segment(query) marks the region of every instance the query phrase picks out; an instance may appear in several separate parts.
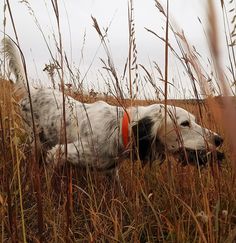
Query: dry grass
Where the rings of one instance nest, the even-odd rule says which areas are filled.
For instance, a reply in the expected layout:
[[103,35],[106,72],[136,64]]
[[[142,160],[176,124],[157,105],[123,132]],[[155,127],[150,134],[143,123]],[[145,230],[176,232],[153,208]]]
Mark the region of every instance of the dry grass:
[[[0,196],[1,210],[1,238],[3,243],[9,239],[13,241],[22,241],[25,233],[27,242],[40,240],[50,242],[79,241],[130,242],[155,242],[159,241],[176,242],[198,241],[205,242],[223,242],[228,238],[233,237],[236,225],[236,201],[234,176],[232,166],[228,157],[220,169],[216,165],[200,171],[192,167],[183,167],[171,161],[171,171],[174,187],[170,186],[168,178],[169,170],[166,163],[162,165],[155,164],[152,168],[142,168],[137,161],[131,182],[130,177],[131,163],[125,160],[120,171],[121,180],[125,190],[126,198],[112,187],[104,176],[91,172],[79,171],[73,168],[72,172],[72,207],[71,222],[68,235],[67,231],[67,171],[55,171],[47,165],[41,164],[40,169],[41,186],[44,224],[43,235],[38,235],[38,226],[37,205],[33,183],[31,158],[12,156],[21,152],[24,142],[7,141],[11,136],[6,134],[7,139],[1,140],[1,146],[9,146],[9,148],[2,147],[1,152],[6,152],[6,156],[11,156],[8,159],[1,154],[1,192]],[[202,119],[201,123],[214,130],[223,133],[223,128],[216,125],[210,111],[208,101],[200,103]],[[10,95],[7,100],[1,100],[1,110],[5,112],[1,117],[1,124],[5,124],[5,120],[17,120],[17,118],[11,118],[11,114],[19,108],[13,105]],[[189,101],[173,100],[168,102],[183,107],[196,114],[200,120],[197,101]],[[2,98],[6,92],[11,94],[9,82],[1,82]],[[223,109],[222,97],[213,100]],[[4,126],[3,130],[1,126],[1,131],[11,131],[13,125]],[[148,105],[150,101],[138,100],[137,104]],[[114,105],[115,100],[110,97],[107,101]],[[227,141],[224,149],[227,153]]]
[[[142,168],[139,162],[124,161],[120,170],[120,175],[126,196],[122,195],[105,176],[89,171],[81,171],[75,168],[68,167],[56,170],[38,160],[37,177],[41,179],[39,185],[35,179],[35,154],[28,145],[24,124],[19,114],[19,108],[17,102],[19,98],[13,91],[10,81],[0,80],[0,227],[0,242],[159,242],[234,242],[236,238],[236,166],[234,126],[234,117],[236,113],[236,102],[235,97],[212,97],[208,81],[195,52],[191,48],[183,34],[174,30],[169,20],[166,27],[166,37],[160,39],[166,43],[166,59],[168,52],[174,53],[183,65],[193,85],[193,91],[196,99],[190,100],[164,100],[163,103],[180,106],[188,110],[196,115],[199,123],[223,135],[225,139],[223,148],[226,158],[220,168],[213,160],[203,171],[190,166],[183,167],[172,160],[161,165],[157,163],[149,167]],[[121,105],[125,107],[131,105],[150,105],[158,100],[140,100],[134,99],[139,85],[140,74],[138,68],[134,18],[133,13],[133,1],[129,2],[129,53],[123,77],[127,77],[130,95],[130,99],[123,98],[121,81],[118,76],[111,57],[106,39],[107,31],[103,34],[97,20],[93,18],[95,28],[99,35],[102,44],[107,54],[107,62],[103,61],[111,84],[115,87],[116,93],[102,97],[94,95],[85,95],[81,92],[71,94],[74,98],[84,102],[93,102],[100,99],[114,105]],[[63,54],[63,47],[60,34],[59,10],[56,1],[52,1],[58,26],[58,41],[57,45],[60,58],[60,63],[53,58],[53,63],[57,68],[61,85],[64,89],[64,75],[63,64],[72,72]],[[217,76],[223,77],[218,61],[218,54],[217,37],[214,32],[209,34]],[[234,50],[232,46],[234,36],[232,31],[224,34],[230,39],[229,55],[231,62],[230,73],[233,77],[228,77],[231,83],[235,82]],[[168,31],[173,32],[180,48],[180,55],[167,40]],[[217,28],[213,7],[209,4],[209,27]],[[160,70],[156,67],[167,85],[163,96],[168,97],[168,58],[166,60],[164,79]],[[152,74],[144,66],[140,66],[145,72],[145,76],[154,88],[158,88]],[[225,78],[221,78],[219,94],[224,95],[227,91]],[[209,98],[202,100],[199,97],[196,81],[200,83],[200,88]],[[169,16],[157,0],[156,6],[164,16]],[[27,1],[24,1],[32,14],[35,15]],[[224,1],[221,1],[223,10],[227,17]],[[71,72],[72,82],[77,78]],[[153,31],[148,30],[159,38]]]

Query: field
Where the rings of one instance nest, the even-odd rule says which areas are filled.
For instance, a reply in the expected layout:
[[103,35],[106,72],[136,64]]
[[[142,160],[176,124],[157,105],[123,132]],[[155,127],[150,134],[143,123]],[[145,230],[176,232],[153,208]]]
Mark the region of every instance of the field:
[[[1,193],[0,197],[1,209],[2,243],[8,240],[17,241],[27,241],[37,242],[38,240],[50,242],[78,241],[87,242],[158,242],[162,241],[171,242],[232,242],[236,234],[236,204],[234,168],[228,153],[221,167],[213,164],[201,170],[190,166],[183,167],[172,160],[170,169],[166,161],[161,166],[157,163],[149,167],[142,168],[138,162],[124,161],[120,171],[120,176],[125,192],[125,196],[112,186],[105,176],[91,172],[78,171],[74,168],[64,168],[65,171],[55,171],[44,162],[35,168],[33,154],[22,141],[26,135],[21,129],[22,123],[19,116],[18,106],[13,100],[18,99],[12,94],[10,82],[1,80],[1,129],[2,133],[1,144]],[[208,101],[201,102],[193,101],[188,102],[175,100],[169,102],[189,110],[199,116],[199,106],[202,112],[201,123],[210,128],[222,134],[223,128],[217,125],[210,113]],[[222,109],[222,98],[216,98],[211,101]],[[227,152],[227,140],[223,148]],[[68,197],[71,197],[71,205],[68,205]],[[145,101],[139,100],[140,104],[145,105]],[[114,99],[110,98],[110,103],[114,103]]]
[[[201,169],[193,166],[183,166],[169,156],[163,164],[157,162],[143,167],[139,161],[124,160],[122,164],[119,173],[124,192],[123,194],[110,179],[98,172],[81,170],[68,164],[61,168],[53,168],[44,161],[34,148],[30,146],[29,137],[26,131],[25,124],[20,114],[19,102],[21,95],[14,91],[13,84],[3,72],[0,79],[0,236],[0,242],[206,242],[236,242],[236,140],[235,135],[236,101],[233,91],[235,84],[234,75],[236,71],[234,51],[234,45],[229,45],[230,75],[223,72],[218,55],[218,38],[215,31],[216,25],[214,9],[209,0],[209,39],[215,73],[214,79],[219,81],[209,81],[201,68],[199,60],[182,33],[174,32],[172,24],[167,25],[163,41],[165,45],[165,65],[162,77],[164,84],[164,91],[155,90],[163,94],[162,99],[135,98],[135,90],[139,84],[137,80],[138,66],[145,73],[145,77],[152,87],[156,87],[155,81],[152,74],[144,67],[136,63],[136,45],[134,20],[132,16],[132,1],[129,1],[129,36],[130,40],[129,53],[124,74],[129,82],[129,97],[124,97],[120,83],[107,46],[108,42],[104,36],[95,18],[93,18],[93,23],[106,52],[108,61],[104,64],[117,94],[112,93],[100,95],[92,91],[85,93],[81,90],[72,91],[68,88],[62,88],[62,92],[84,102],[93,102],[99,100],[103,100],[112,105],[121,105],[125,107],[132,105],[149,105],[155,103],[171,104],[182,107],[196,115],[198,123],[224,136],[224,145],[219,149],[225,153],[225,158],[220,165],[212,158],[206,167]],[[183,63],[192,82],[194,97],[190,99],[168,99],[168,52],[175,52],[168,42],[168,31],[172,31],[182,41],[180,45],[181,53],[179,60]],[[63,77],[66,72],[72,72],[63,55],[59,35],[57,44],[59,60],[53,60],[61,68],[58,72],[60,87],[64,87],[65,83]],[[168,24],[168,14],[162,8],[156,0],[156,6],[163,14]],[[233,36],[226,31],[225,34],[233,44]],[[55,81],[53,71],[50,76],[53,86]],[[76,81],[75,75],[71,75],[73,86]],[[218,89],[218,95],[213,94],[212,89]],[[59,10],[55,7],[55,17]],[[199,94],[206,93],[203,99]],[[235,23],[228,20],[229,25]]]

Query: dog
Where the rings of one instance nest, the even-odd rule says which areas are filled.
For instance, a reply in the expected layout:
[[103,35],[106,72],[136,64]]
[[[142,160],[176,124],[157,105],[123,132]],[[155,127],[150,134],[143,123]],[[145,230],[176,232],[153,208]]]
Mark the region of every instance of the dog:
[[[47,148],[46,162],[51,163],[70,163],[81,168],[89,168],[97,171],[108,172],[112,172],[117,171],[121,162],[125,159],[129,157],[132,150],[134,160],[139,159],[144,165],[150,162],[157,161],[164,162],[166,153],[172,155],[183,164],[193,164],[202,166],[207,163],[209,155],[215,154],[218,160],[223,160],[223,154],[217,150],[223,143],[222,136],[196,123],[196,120],[194,115],[182,108],[168,105],[166,108],[163,104],[155,104],[147,106],[138,106],[125,109],[119,106],[113,106],[101,101],[90,104],[82,103],[69,96],[65,96],[65,125],[63,122],[63,108],[62,93],[56,90],[45,88],[31,88],[31,98],[34,121],[39,132],[38,132],[40,143]],[[16,78],[15,86],[19,87],[25,87],[26,83],[24,70],[19,52],[14,43],[9,39],[5,37],[3,49],[11,70],[14,74]],[[32,128],[32,117],[29,97],[26,92],[20,103],[23,118],[28,125]],[[66,140],[63,132],[66,129]]]

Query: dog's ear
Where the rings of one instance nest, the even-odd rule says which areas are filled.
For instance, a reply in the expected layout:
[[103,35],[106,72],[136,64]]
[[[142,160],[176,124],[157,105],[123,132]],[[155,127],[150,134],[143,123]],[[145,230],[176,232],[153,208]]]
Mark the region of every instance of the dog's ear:
[[135,149],[133,150],[137,151],[139,157],[143,164],[144,166],[148,161],[149,163],[151,153],[152,145],[154,137],[154,134],[152,134],[152,128],[154,123],[150,117],[144,117],[135,124],[132,128],[133,135],[134,139],[134,143]]

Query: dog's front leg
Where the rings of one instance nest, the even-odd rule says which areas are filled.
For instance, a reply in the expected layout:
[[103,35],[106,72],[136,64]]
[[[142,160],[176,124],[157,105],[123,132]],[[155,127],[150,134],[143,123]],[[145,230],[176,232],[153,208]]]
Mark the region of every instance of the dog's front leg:
[[46,159],[47,163],[51,163],[55,165],[56,167],[64,164],[67,162],[68,162],[75,165],[79,164],[79,154],[78,149],[73,142],[69,144],[67,144],[67,153],[66,155],[65,149],[65,145],[61,145],[59,144],[55,146],[50,150],[47,153],[47,157]]
[[65,163],[65,159],[64,146],[62,145],[57,145],[52,148],[52,149],[47,152],[46,161],[49,164],[53,165],[53,167],[59,167],[59,166],[64,164]]
[[[83,142],[83,144],[79,142],[74,142],[76,143],[69,143],[66,145],[59,145],[59,144],[55,146],[50,150],[48,152],[46,161],[49,163],[54,163],[54,165],[61,165],[65,163],[69,163],[75,165],[75,166],[79,166],[83,168],[92,167],[96,167],[96,162],[97,160],[96,153],[92,152],[91,151],[89,144],[87,142]],[[67,146],[67,155],[65,151],[65,150],[65,146]]]

